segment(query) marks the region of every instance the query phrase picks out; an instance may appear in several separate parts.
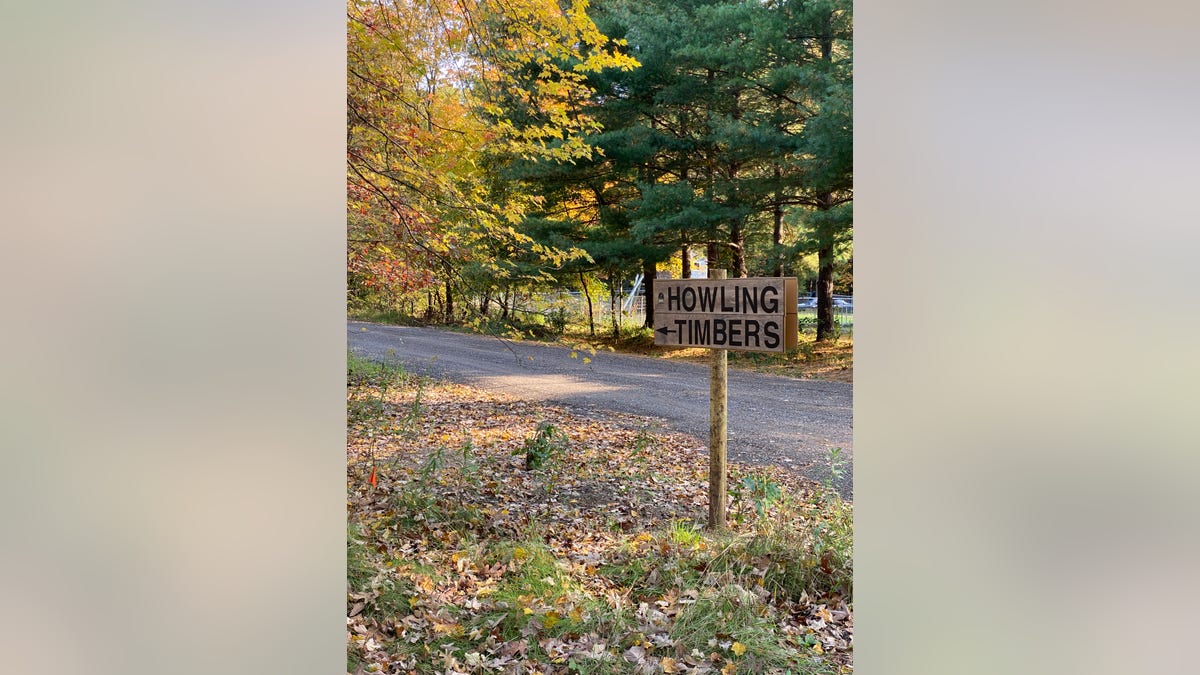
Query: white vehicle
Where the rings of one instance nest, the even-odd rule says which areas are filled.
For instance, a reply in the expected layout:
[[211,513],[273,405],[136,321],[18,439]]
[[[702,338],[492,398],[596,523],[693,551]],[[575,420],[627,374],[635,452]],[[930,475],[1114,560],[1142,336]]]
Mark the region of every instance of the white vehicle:
[[[853,300],[849,298],[833,298],[832,302],[832,306],[838,309],[853,310]],[[818,299],[815,297],[806,297],[798,299],[798,309],[815,309],[818,305]]]

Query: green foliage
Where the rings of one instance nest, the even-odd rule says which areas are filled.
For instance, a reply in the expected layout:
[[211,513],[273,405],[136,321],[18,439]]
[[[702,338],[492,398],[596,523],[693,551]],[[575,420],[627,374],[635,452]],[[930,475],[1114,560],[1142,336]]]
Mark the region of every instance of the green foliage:
[[551,310],[546,316],[548,324],[557,336],[561,336],[565,330],[568,322],[567,310],[563,307],[558,307]]
[[349,386],[375,386],[390,387],[403,382],[406,378],[406,374],[394,351],[390,351],[384,360],[373,359],[351,352],[347,352],[347,382]]
[[754,511],[759,519],[765,518],[767,509],[782,496],[780,485],[763,473],[758,475],[750,475],[743,478],[740,485],[746,492],[753,505]]
[[[500,324],[528,337],[560,337],[574,318],[563,308],[538,308],[532,315],[517,311],[515,297],[552,289],[604,286],[616,293],[641,270],[654,269],[686,247],[696,253],[713,244],[717,256],[709,266],[730,268],[732,274],[809,274],[846,256],[852,230],[852,10],[848,0],[755,3],[727,0],[684,2],[669,0],[499,3],[488,0],[377,3],[348,0],[347,57],[347,303],[352,315],[395,323]],[[617,338],[628,328],[614,316],[611,331]],[[606,303],[601,291],[590,295],[597,304]]]
[[417,473],[417,482],[419,486],[424,487],[431,479],[444,465],[443,453],[445,449],[439,446],[433,449],[421,465]]
[[[833,315],[833,321],[834,325],[832,329],[838,336],[853,331],[854,315],[850,313],[835,312]],[[816,330],[817,324],[817,318],[815,310],[806,310],[799,313],[797,319],[798,327],[800,332],[811,332]]]
[[523,454],[525,470],[535,470],[543,467],[547,462],[564,454],[567,450],[569,440],[566,434],[551,423],[542,422],[534,435],[526,439],[522,447],[518,450],[518,454]]
[[[580,3],[561,4],[553,0],[503,3],[486,0],[397,0],[387,3],[347,0],[347,301],[355,309],[397,310],[397,303],[412,305],[427,294],[438,294],[437,311],[447,323],[463,312],[451,297],[498,287],[517,273],[547,279],[542,269],[562,266],[581,252],[536,241],[512,227],[537,200],[500,179],[496,170],[502,157],[568,161],[592,154],[582,135],[598,128],[594,119],[575,105],[590,95],[586,74],[605,68],[620,70],[635,67],[636,61],[598,31]],[[426,303],[425,319],[434,319],[434,302]]]
[[353,320],[392,325],[420,325],[421,321],[404,310],[396,308],[383,308],[373,305],[368,302],[357,302],[352,298],[347,304],[347,318]]
[[681,546],[691,549],[697,548],[704,539],[700,526],[695,523],[679,520],[672,520],[669,526],[668,535],[671,541]]
[[829,455],[829,468],[830,474],[828,479],[825,484],[828,491],[836,491],[836,486],[843,479],[845,472],[844,468],[845,460],[841,457],[842,448],[838,447],[830,448]]
[[853,587],[853,514],[849,504],[835,495],[824,505],[823,516],[814,523],[809,541],[810,561],[814,561],[810,574],[815,586],[849,596]]
[[639,429],[633,440],[629,453],[630,460],[637,466],[640,471],[645,472],[649,467],[653,459],[650,455],[650,451],[656,446],[658,441],[649,428],[645,427]]

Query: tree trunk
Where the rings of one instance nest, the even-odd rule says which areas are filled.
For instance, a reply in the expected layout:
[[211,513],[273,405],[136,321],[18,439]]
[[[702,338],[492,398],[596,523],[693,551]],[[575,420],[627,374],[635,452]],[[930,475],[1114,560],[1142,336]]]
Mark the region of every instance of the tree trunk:
[[718,259],[718,254],[719,250],[716,242],[708,242],[706,249],[707,265],[709,270],[719,268],[723,268]]
[[732,267],[733,277],[740,278],[745,278],[747,275],[747,271],[745,255],[745,234],[740,222],[731,225],[730,236],[730,246],[732,257]]
[[[730,223],[730,247],[732,258],[732,276],[738,278],[745,278],[747,274],[744,221],[739,218]],[[741,166],[741,162],[731,162],[729,168],[729,179],[732,186],[732,192],[728,200],[730,206],[736,206],[740,204],[741,199],[737,181]],[[733,93],[733,101],[734,105],[731,116],[737,122],[742,116],[740,104],[740,97],[741,89]]]
[[833,306],[833,265],[834,253],[832,244],[822,246],[818,251],[817,308],[817,340],[822,341],[835,337]]
[[654,326],[654,305],[652,300],[656,276],[657,272],[655,263],[648,260],[643,260],[643,267],[644,309],[644,322],[643,327],[653,330]]
[[448,277],[445,283],[445,323],[453,323],[453,317],[454,311],[453,298],[450,279]]
[[614,338],[620,338],[620,329],[619,312],[620,308],[618,298],[618,289],[614,277],[610,275],[609,279],[610,301],[610,316],[612,324]]
[[[782,195],[777,189],[775,196],[773,207],[773,253],[775,258],[774,273],[775,277],[783,277],[783,249],[782,240],[783,230],[782,226],[783,220]],[[781,180],[781,171],[779,167],[774,168],[774,176],[777,183]]]
[[[834,250],[832,233],[818,231],[820,246],[818,250],[817,309],[817,341],[823,341],[834,337],[833,292],[833,274]],[[831,61],[833,44],[830,17],[826,17],[824,34],[820,38],[821,59],[827,62]],[[817,196],[818,209],[824,211],[832,208],[833,196],[829,192]]]
[[[819,227],[816,233],[819,244],[818,253],[817,300],[817,342],[835,337],[833,302],[834,233],[826,227]],[[833,207],[833,196],[830,192],[816,196],[819,211],[827,211]]]
[[582,290],[587,302],[589,329],[591,337],[595,337],[595,327],[592,298],[590,294],[590,290],[584,273],[580,271],[579,275]]
[[691,260],[689,247],[686,244],[681,247],[681,279],[687,279],[691,278]]

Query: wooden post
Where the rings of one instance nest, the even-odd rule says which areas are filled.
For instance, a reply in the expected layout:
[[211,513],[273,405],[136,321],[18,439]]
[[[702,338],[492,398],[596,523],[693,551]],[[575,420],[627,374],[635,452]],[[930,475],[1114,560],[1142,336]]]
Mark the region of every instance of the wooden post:
[[[727,498],[727,349],[712,349],[711,377],[710,382],[710,412],[709,445],[710,460],[709,475],[709,508],[708,529],[713,530],[723,530],[726,526]],[[709,279],[726,279],[726,271],[723,269],[709,269]]]

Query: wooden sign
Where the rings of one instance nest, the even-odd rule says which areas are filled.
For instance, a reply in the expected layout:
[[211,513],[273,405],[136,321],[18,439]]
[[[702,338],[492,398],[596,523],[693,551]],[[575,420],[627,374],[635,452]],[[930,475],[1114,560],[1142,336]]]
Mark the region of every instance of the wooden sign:
[[798,333],[797,314],[798,283],[795,278],[767,277],[762,278],[655,280],[654,288],[655,345],[671,347],[701,347],[739,351],[784,352],[796,346]]

